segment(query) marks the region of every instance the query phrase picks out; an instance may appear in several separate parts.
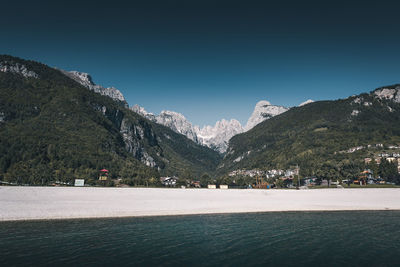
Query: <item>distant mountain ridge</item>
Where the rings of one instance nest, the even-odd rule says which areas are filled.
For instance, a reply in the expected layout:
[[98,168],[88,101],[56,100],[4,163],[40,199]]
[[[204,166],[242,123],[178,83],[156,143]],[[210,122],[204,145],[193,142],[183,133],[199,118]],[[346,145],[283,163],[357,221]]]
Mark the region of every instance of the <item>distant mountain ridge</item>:
[[[263,100],[256,104],[253,112],[249,118],[246,125],[243,127],[239,121],[234,119],[228,120],[223,119],[219,121],[218,120],[214,126],[205,126],[201,129],[198,125],[194,125],[185,118],[183,114],[171,111],[163,111],[158,115],[147,112],[143,107],[136,105],[130,108],[148,119],[168,127],[178,133],[185,135],[190,139],[200,144],[213,149],[223,154],[227,150],[229,141],[233,136],[247,131],[263,121],[286,112],[289,108],[273,105],[269,101]],[[301,105],[305,105],[314,101],[308,100]]]

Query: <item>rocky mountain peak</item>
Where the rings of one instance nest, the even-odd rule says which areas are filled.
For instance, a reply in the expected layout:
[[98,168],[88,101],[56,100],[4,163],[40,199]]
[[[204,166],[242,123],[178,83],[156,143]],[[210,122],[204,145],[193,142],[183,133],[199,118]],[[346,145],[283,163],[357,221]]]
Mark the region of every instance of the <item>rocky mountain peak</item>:
[[160,124],[164,125],[170,128],[176,132],[184,135],[190,139],[196,142],[198,141],[197,136],[194,129],[192,124],[180,113],[166,110],[165,112],[164,110],[157,116],[156,117],[156,122]]
[[198,143],[198,141],[195,129],[191,123],[180,113],[172,111],[164,110],[158,115],[151,113],[147,112],[144,108],[136,104],[132,107],[130,109],[135,112],[152,121],[160,124],[170,128],[171,129],[176,132],[184,135],[190,139]]
[[200,143],[216,150],[222,153],[226,152],[228,145],[229,139],[235,135],[243,132],[244,130],[240,122],[234,119],[228,120],[223,119],[216,122],[215,126],[206,126],[202,128],[197,127],[197,135]]
[[63,74],[69,77],[74,80],[80,84],[93,91],[109,97],[117,101],[123,102],[126,106],[128,104],[127,103],[123,95],[119,90],[114,87],[108,87],[106,88],[100,85],[96,85],[93,81],[91,76],[87,73],[76,71],[67,71],[59,69]]
[[282,106],[278,106],[272,105],[269,101],[263,100],[257,103],[254,110],[252,114],[248,120],[246,125],[244,128],[245,132],[251,129],[258,124],[265,120],[280,114],[288,110],[288,108]]

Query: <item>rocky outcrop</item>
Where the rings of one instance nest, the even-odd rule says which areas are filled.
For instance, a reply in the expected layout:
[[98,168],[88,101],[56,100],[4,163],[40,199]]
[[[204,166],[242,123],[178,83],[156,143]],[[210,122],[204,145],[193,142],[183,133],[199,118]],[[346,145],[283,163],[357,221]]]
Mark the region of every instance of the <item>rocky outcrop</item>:
[[108,87],[106,88],[100,85],[95,84],[93,81],[91,76],[87,73],[75,71],[67,71],[59,69],[63,74],[69,77],[87,88],[102,95],[107,96],[117,101],[123,102],[127,107],[127,103],[123,95],[119,90],[114,87]]
[[198,143],[197,135],[195,129],[191,123],[181,114],[176,112],[170,111],[162,111],[159,115],[155,115],[152,113],[147,112],[144,108],[139,106],[140,105],[136,105],[132,107],[131,106],[131,110],[139,114],[152,121],[168,127],[176,132],[184,135],[193,141]]
[[235,135],[243,132],[244,130],[239,121],[232,119],[230,121],[223,119],[217,122],[214,126],[206,126],[201,129],[197,127],[197,136],[200,143],[222,153],[226,152],[228,145],[229,139]]
[[400,103],[400,85],[398,85],[393,88],[380,88],[374,91],[373,94],[376,98],[380,99],[391,100],[397,103]]
[[156,122],[160,124],[164,125],[176,132],[184,135],[193,141],[198,143],[197,135],[194,129],[192,124],[181,114],[176,112],[170,111],[162,111],[156,118]]
[[8,61],[4,61],[0,62],[0,72],[13,73],[21,75],[26,78],[30,78],[28,77],[35,78],[39,78],[38,73],[37,75],[34,71],[28,70],[26,66],[19,63],[12,62]]
[[287,111],[289,109],[287,108],[282,106],[278,106],[272,105],[269,101],[263,100],[257,103],[254,110],[252,114],[248,120],[246,125],[244,128],[245,131],[247,131],[253,128],[253,127],[267,119],[271,118],[280,114]]
[[[128,119],[124,118],[121,123],[120,130],[123,140],[125,144],[125,148],[129,153],[133,154],[135,158],[136,158],[148,166],[152,167],[156,167],[157,165],[154,159],[146,152],[144,147],[141,141],[145,139],[145,137],[155,140],[156,139],[154,133],[152,133],[151,129],[144,129],[143,126],[131,123]],[[149,142],[152,143],[152,141]]]
[[137,105],[132,106],[130,109],[135,112],[150,120],[154,122],[156,122],[156,115],[155,115],[152,113],[147,112],[144,108],[136,104]]

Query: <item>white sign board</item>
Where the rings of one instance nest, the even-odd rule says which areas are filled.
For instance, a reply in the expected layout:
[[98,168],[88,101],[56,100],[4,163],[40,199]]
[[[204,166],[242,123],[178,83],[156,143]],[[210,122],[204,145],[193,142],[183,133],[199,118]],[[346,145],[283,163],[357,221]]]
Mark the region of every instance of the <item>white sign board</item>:
[[74,186],[84,186],[84,179],[75,179],[75,183]]

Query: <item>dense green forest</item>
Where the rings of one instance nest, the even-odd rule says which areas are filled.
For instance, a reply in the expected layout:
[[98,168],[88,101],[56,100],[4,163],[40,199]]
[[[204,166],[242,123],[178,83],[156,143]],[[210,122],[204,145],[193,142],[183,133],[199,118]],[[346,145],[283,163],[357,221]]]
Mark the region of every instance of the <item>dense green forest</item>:
[[92,92],[64,75],[59,71],[39,63],[8,56],[0,56],[0,62],[19,63],[37,74],[39,78],[25,77],[17,73],[0,72],[0,112],[2,119],[0,123],[0,180],[25,184],[46,184],[53,181],[71,182],[76,178],[86,178],[88,183],[96,184],[100,169],[105,168],[110,170],[110,178],[128,179],[132,183],[138,185],[159,183],[159,175],[183,175],[189,169],[193,175],[200,175],[214,170],[220,159],[219,154],[210,149],[201,146],[167,128],[149,121],[108,97]]

